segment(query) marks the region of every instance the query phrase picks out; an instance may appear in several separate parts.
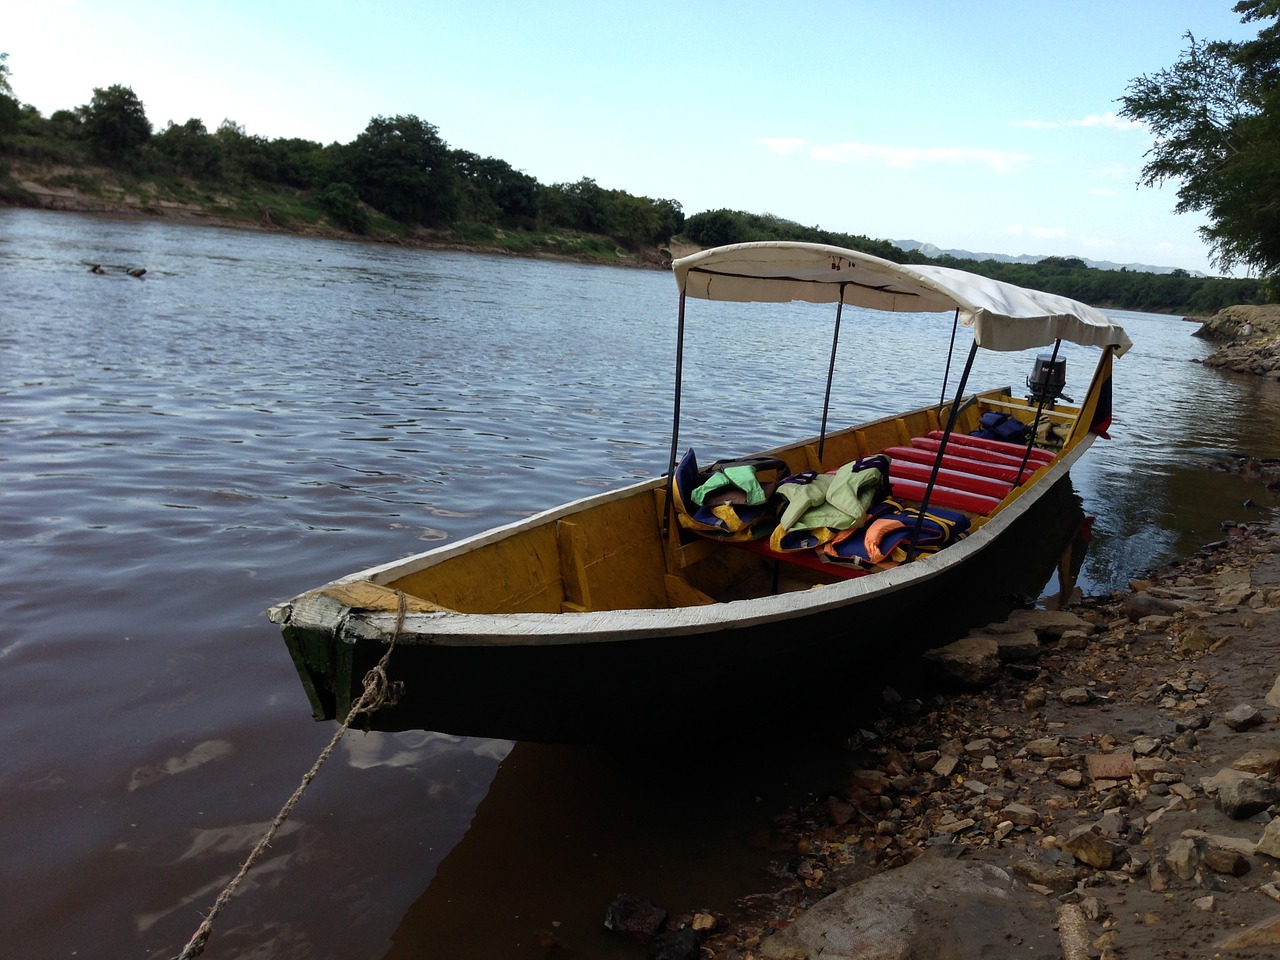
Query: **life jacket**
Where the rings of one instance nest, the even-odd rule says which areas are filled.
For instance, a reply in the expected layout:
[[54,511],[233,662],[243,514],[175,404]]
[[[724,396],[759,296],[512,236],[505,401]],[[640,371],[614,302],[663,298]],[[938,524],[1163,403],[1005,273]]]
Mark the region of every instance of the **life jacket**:
[[720,460],[704,469],[699,469],[695,453],[691,447],[680,461],[673,476],[674,506],[679,525],[710,538],[729,540],[748,540],[766,536],[775,524],[775,515],[770,502],[779,482],[791,472],[786,461],[773,457],[756,457]]
[[795,552],[818,547],[830,541],[841,531],[857,528],[865,521],[868,510],[889,493],[889,457],[877,455],[845,463],[833,473],[821,474],[809,471],[787,477],[778,486],[778,494],[781,500],[779,521],[770,538],[770,549],[782,553]]
[[[866,524],[833,539],[822,546],[822,551],[828,561],[851,564],[864,569],[881,569],[894,566],[906,559],[920,513],[919,508],[906,506],[892,498],[887,498],[869,510]],[[925,514],[915,541],[916,555],[934,553],[946,546],[964,538],[969,531],[969,519],[964,513],[932,506]]]

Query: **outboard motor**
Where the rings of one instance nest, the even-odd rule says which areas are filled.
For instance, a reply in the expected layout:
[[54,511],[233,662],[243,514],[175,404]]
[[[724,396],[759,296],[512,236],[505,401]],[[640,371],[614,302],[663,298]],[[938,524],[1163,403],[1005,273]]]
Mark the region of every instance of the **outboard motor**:
[[1036,358],[1031,375],[1027,378],[1026,383],[1030,392],[1027,397],[1028,401],[1052,408],[1056,400],[1060,397],[1068,402],[1074,402],[1068,397],[1063,397],[1062,393],[1066,382],[1066,359],[1056,358],[1048,354],[1040,354]]

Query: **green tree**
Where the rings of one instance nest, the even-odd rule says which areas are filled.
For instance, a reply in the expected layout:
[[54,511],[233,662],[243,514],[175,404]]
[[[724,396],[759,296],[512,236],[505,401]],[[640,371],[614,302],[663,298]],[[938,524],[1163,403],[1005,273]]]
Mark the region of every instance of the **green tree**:
[[215,180],[220,176],[222,167],[222,153],[216,139],[210,134],[201,119],[192,118],[179,127],[170,121],[165,130],[153,136],[151,142],[152,148],[179,171],[197,179]]
[[448,145],[441,139],[435,126],[412,115],[390,117],[374,117],[363,132],[347,147],[344,179],[373,207],[399,220],[426,225],[447,224],[455,218],[458,206],[457,174],[451,163]]
[[318,197],[319,201],[333,221],[343,228],[359,234],[365,233],[370,225],[367,211],[360,205],[358,193],[347,183],[335,183],[329,185]]
[[338,163],[339,148],[335,146],[327,148],[316,142],[299,138],[274,139],[267,144],[267,151],[272,160],[276,182],[301,189],[320,189],[335,179],[333,175]]
[[[1155,138],[1139,183],[1150,186],[1172,180],[1178,182],[1176,212],[1203,211],[1210,222],[1199,231],[1213,251],[1213,263],[1224,270],[1243,265],[1269,275],[1280,271],[1280,151],[1276,147],[1280,133],[1280,29],[1274,21],[1259,32],[1259,39],[1245,43],[1204,42],[1187,33],[1188,46],[1172,67],[1134,79],[1121,99],[1123,116],[1146,123]],[[1243,0],[1233,8],[1245,22],[1280,18],[1280,0]]]
[[276,165],[268,143],[264,137],[247,134],[243,126],[228,118],[224,119],[213,136],[217,143],[222,156],[222,169],[225,174],[242,180],[246,178],[267,182],[276,182]]
[[595,233],[607,233],[609,222],[609,192],[600,187],[594,179],[585,177],[574,183],[561,183],[545,188],[541,194],[539,216],[544,224]]
[[451,156],[452,163],[461,179],[463,191],[463,215],[473,221],[501,223],[508,226],[531,226],[538,215],[538,205],[541,186],[535,178],[510,166],[507,162],[493,157],[483,157],[466,150],[452,150]]
[[9,79],[10,69],[6,62],[8,54],[0,51],[0,137],[9,135],[17,131],[21,115],[20,103],[12,95],[12,87]]
[[143,105],[131,88],[116,84],[104,89],[95,87],[92,100],[84,109],[83,132],[94,152],[104,159],[117,162],[137,153],[138,149],[151,137],[152,127],[146,116]]
[[55,111],[49,116],[48,128],[53,136],[60,139],[69,140],[78,137],[81,133],[84,120],[83,108],[76,110],[61,109]]

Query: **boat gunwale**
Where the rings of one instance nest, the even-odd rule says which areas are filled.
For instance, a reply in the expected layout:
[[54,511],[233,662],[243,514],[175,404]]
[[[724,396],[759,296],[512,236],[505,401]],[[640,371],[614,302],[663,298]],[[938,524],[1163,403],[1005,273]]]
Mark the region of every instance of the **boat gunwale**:
[[[891,594],[942,575],[971,560],[1035,505],[1070,469],[1097,437],[1089,432],[1030,482],[1031,487],[1006,504],[971,535],[939,552],[898,567],[804,591],[693,606],[670,608],[639,608],[563,613],[468,613],[447,610],[407,614],[399,630],[399,643],[455,646],[555,645],[646,639],[654,636],[694,635],[789,620],[852,605],[873,596]],[[381,583],[424,569],[461,552],[571,514],[587,507],[659,487],[665,478],[655,478],[559,506],[520,521],[474,535],[452,545],[345,577],[331,585],[363,580]],[[397,613],[378,611],[351,611],[337,632],[351,640],[387,641],[397,633]]]

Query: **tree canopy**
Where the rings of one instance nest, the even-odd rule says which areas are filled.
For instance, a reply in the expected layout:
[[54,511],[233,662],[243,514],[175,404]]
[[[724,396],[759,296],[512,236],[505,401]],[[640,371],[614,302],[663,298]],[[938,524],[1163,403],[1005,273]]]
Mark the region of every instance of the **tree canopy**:
[[1176,212],[1202,211],[1210,222],[1199,231],[1211,248],[1214,264],[1226,271],[1242,265],[1269,277],[1280,271],[1280,21],[1280,0],[1241,0],[1233,8],[1245,22],[1270,21],[1252,42],[1202,41],[1187,33],[1187,47],[1171,67],[1132,80],[1122,100],[1121,115],[1147,124],[1155,139],[1139,182],[1149,186],[1175,180],[1178,184]]
[[119,161],[133,154],[151,137],[152,126],[147,117],[142,103],[131,88],[117,84],[104,89],[95,87],[92,100],[84,110],[83,133],[99,156]]

